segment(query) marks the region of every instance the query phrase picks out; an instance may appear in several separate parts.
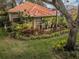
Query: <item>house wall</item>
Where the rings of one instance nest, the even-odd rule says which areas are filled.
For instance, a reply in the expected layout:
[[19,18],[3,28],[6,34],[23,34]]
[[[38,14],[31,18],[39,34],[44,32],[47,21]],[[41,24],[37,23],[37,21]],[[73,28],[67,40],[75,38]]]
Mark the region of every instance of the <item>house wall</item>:
[[41,18],[37,18],[33,19],[33,28],[36,29],[41,29],[40,26],[41,22]]
[[18,18],[18,15],[16,14],[9,13],[9,21],[12,21],[16,18]]

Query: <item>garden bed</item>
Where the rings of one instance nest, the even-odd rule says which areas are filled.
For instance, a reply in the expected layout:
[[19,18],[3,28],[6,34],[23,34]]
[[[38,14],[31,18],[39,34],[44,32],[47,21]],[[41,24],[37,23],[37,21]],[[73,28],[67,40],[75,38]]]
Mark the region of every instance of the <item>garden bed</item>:
[[15,37],[15,38],[21,40],[19,39],[24,40],[30,40],[41,39],[45,39],[49,38],[53,37],[51,38],[59,37],[63,35],[67,35],[69,31],[70,30],[66,29],[61,31],[50,33],[52,34],[47,34],[35,35],[28,36],[18,35],[18,33]]

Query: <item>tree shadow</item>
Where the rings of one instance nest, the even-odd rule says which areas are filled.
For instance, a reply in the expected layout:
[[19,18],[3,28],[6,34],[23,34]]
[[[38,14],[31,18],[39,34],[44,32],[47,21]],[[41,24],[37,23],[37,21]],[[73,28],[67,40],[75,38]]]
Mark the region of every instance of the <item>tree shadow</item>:
[[66,51],[62,48],[58,49],[60,48],[56,49],[53,49],[52,51],[54,52],[51,54],[54,54],[54,57],[57,59],[79,59],[79,48],[77,48],[73,51]]

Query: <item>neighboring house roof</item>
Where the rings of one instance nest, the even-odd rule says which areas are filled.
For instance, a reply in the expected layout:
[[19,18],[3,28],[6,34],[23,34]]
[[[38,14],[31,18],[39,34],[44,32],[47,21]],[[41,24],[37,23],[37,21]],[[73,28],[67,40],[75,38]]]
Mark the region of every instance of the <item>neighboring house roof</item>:
[[26,3],[23,3],[9,10],[8,12],[14,13],[15,12],[21,11],[28,15],[33,16],[49,16],[56,15],[56,11],[52,11],[49,9],[39,5],[34,3],[28,2],[24,2]]
[[62,14],[59,10],[55,9],[49,9],[54,12],[55,12],[55,16],[57,12],[57,15],[61,15]]

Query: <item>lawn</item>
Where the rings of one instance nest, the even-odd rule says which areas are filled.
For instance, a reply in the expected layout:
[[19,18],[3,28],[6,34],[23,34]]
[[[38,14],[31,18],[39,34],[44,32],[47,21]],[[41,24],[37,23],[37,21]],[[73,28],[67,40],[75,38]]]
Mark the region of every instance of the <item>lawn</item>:
[[[79,51],[77,50],[73,52],[71,52],[63,51],[62,46],[66,43],[67,35],[63,35],[65,36],[62,36],[58,38],[56,38],[52,39],[54,38],[45,39],[33,40],[24,41],[13,39],[7,37],[2,39],[0,39],[0,59],[79,59],[79,55],[78,57],[79,53]],[[77,40],[77,44],[78,42],[79,40]]]
[[[79,50],[78,49],[75,51],[70,52],[64,51],[62,47],[64,46],[67,40],[68,35],[65,35],[54,38],[50,37],[49,39],[47,38],[48,39],[43,39],[29,40],[19,40],[10,38],[5,35],[5,32],[6,31],[2,31],[2,29],[0,33],[2,32],[3,34],[0,35],[0,59],[79,59]],[[77,39],[77,46],[79,43],[79,39]]]
[[2,28],[0,28],[0,39],[6,38],[5,37],[9,34]]

